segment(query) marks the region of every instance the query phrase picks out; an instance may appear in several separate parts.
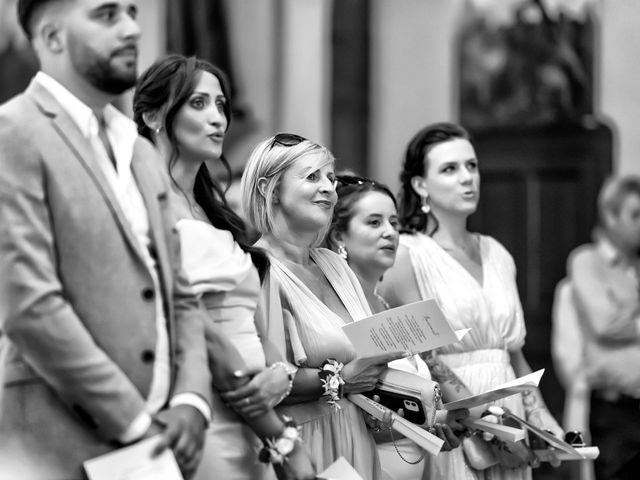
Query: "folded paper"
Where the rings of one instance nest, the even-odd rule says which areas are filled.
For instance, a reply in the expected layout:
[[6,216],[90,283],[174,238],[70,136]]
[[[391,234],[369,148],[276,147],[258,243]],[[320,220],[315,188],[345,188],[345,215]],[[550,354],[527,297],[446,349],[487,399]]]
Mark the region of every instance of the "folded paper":
[[156,456],[152,456],[152,452],[160,440],[160,434],[129,446],[117,450],[85,461],[83,465],[89,480],[184,480],[182,476],[172,451],[168,448]]
[[361,357],[376,356],[384,353],[401,352],[422,353],[446,345],[457,342],[468,330],[463,330],[458,333],[451,328],[435,300],[429,299],[390,309],[344,326],[343,330]]
[[525,439],[525,433],[522,429],[494,423],[483,420],[479,418],[468,417],[459,421],[462,424],[473,430],[480,430],[494,435],[500,440],[512,442],[517,442]]
[[446,410],[454,410],[462,408],[470,408],[482,406],[488,403],[516,394],[521,393],[531,388],[538,387],[540,380],[544,372],[544,368],[532,373],[515,379],[505,383],[485,392],[462,399],[446,403],[441,407]]
[[574,447],[560,439],[553,434],[536,426],[512,413],[508,410],[504,409],[505,413],[502,415],[506,419],[511,419],[527,430],[536,435],[553,447],[562,451],[572,456],[576,457],[580,456]]
[[534,450],[534,454],[542,461],[549,461],[555,458],[556,459],[562,461],[567,461],[594,460],[598,458],[600,452],[598,447],[592,446],[587,447],[574,448],[579,455],[576,455],[560,451],[556,449],[540,449]]
[[322,472],[318,474],[316,478],[320,480],[364,480],[348,462],[344,457],[340,457]]

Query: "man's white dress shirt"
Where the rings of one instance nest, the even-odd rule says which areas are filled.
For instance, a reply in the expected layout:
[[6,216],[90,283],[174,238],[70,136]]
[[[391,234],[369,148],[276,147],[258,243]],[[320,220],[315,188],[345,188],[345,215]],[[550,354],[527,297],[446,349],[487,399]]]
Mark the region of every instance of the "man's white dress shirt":
[[[114,157],[115,165],[111,160],[99,136],[99,120],[91,109],[52,77],[40,71],[36,75],[35,79],[51,93],[69,115],[91,145],[96,159],[109,183],[122,210],[132,229],[144,255],[144,259],[153,282],[155,293],[157,339],[155,349],[155,358],[152,381],[146,401],[146,411],[141,412],[126,430],[118,438],[124,443],[129,443],[142,437],[151,424],[151,415],[157,413],[165,404],[169,396],[170,384],[170,358],[168,332],[156,262],[150,253],[151,240],[147,210],[131,169],[134,146],[138,136],[136,124],[110,104],[106,106],[103,112],[103,125]],[[211,416],[210,409],[206,401],[196,394],[185,393],[174,396],[169,405],[188,404],[198,409],[209,423]]]

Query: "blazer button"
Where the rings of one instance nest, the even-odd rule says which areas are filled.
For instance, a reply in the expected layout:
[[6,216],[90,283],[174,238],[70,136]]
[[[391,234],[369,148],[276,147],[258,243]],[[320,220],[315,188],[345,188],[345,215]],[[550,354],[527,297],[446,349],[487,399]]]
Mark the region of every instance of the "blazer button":
[[142,362],[147,363],[152,363],[155,359],[155,353],[151,350],[144,350],[141,355],[141,358]]
[[142,290],[141,295],[144,300],[149,301],[153,300],[155,297],[155,292],[153,288],[149,287],[146,287]]

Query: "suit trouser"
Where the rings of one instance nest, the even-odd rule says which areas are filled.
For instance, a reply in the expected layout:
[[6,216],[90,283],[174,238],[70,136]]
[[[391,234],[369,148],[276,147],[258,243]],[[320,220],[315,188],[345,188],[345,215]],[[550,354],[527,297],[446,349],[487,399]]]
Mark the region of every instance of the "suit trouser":
[[590,425],[592,444],[600,448],[600,454],[594,465],[596,480],[630,480],[639,478],[640,472],[640,400],[623,395],[617,400],[613,401],[605,400],[598,391],[593,391],[591,399]]

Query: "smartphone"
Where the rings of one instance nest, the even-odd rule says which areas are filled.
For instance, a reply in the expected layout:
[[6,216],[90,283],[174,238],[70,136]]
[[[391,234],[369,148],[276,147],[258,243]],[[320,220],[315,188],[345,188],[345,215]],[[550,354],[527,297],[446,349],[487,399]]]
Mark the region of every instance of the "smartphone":
[[424,408],[420,398],[414,396],[387,391],[375,387],[372,391],[364,392],[362,394],[372,399],[375,394],[381,398],[378,402],[396,413],[399,409],[403,409],[405,419],[417,425],[425,425],[426,419]]

